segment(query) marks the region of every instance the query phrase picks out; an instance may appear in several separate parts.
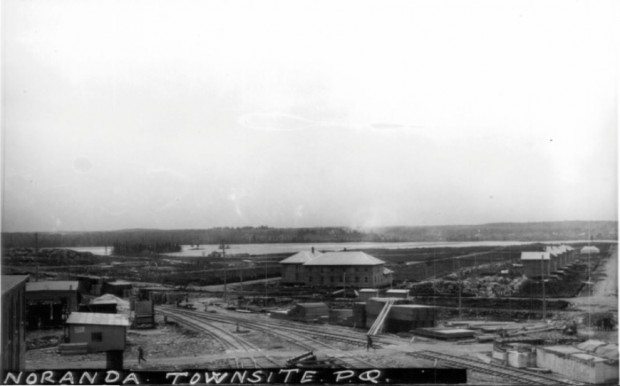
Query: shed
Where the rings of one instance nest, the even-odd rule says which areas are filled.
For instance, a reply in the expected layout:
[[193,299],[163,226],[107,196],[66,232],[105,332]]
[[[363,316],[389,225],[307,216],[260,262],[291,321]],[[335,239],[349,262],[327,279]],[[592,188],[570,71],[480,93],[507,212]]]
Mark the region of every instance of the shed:
[[407,299],[409,296],[409,290],[405,289],[391,289],[386,291],[386,297],[398,298],[402,298]]
[[2,297],[1,338],[2,356],[2,369],[6,371],[19,371],[24,369],[25,361],[25,337],[24,324],[26,313],[26,282],[30,276],[24,275],[2,275],[1,279]]
[[111,282],[105,283],[104,284],[102,289],[102,293],[107,294],[111,294],[120,297],[124,298],[128,298],[131,294],[132,285],[130,282],[119,280]]
[[117,313],[117,303],[112,301],[108,302],[103,302],[84,304],[79,305],[78,310],[80,312],[108,313],[114,314]]
[[126,329],[130,324],[128,319],[125,315],[117,314],[93,313],[73,312],[67,320],[65,328],[65,336],[71,344],[86,344],[88,352],[96,352],[120,350],[124,350],[126,342]]
[[27,321],[28,328],[51,327],[61,326],[66,319],[69,313],[77,310],[81,299],[79,281],[39,281],[26,283]]
[[298,303],[289,311],[288,316],[289,319],[294,320],[308,322],[312,322],[317,321],[321,318],[327,318],[329,314],[329,309],[326,303]]
[[378,289],[365,288],[359,290],[359,301],[363,302],[368,300],[374,297],[378,297],[379,291]]

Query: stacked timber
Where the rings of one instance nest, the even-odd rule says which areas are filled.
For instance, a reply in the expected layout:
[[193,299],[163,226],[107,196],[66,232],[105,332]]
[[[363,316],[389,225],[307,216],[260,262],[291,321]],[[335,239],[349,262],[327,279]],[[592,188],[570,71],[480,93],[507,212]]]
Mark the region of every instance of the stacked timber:
[[329,323],[334,324],[346,326],[353,326],[354,320],[353,309],[333,309],[329,311]]
[[84,343],[64,343],[59,345],[59,351],[61,355],[71,355],[86,354],[88,351],[88,345],[85,341]]

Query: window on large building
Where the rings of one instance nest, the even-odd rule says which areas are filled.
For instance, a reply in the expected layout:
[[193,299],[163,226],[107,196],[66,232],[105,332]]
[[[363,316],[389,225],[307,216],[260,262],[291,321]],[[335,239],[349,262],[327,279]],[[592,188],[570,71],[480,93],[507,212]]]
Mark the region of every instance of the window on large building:
[[91,335],[91,340],[94,342],[102,342],[102,332],[92,332]]
[[367,283],[368,283],[368,278],[366,275],[364,278],[364,282]]

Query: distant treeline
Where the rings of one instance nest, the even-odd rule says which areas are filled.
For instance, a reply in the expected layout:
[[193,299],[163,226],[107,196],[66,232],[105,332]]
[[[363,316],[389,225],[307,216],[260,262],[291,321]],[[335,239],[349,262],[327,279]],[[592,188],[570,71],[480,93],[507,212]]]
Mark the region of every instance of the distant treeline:
[[156,242],[152,243],[132,242],[124,242],[122,243],[114,243],[112,253],[114,255],[149,255],[153,254],[181,252],[182,248],[180,244],[172,242]]
[[132,244],[153,245],[157,243],[166,244],[192,245],[217,244],[223,243],[230,244],[300,243],[311,242],[361,242],[400,241],[393,239],[389,239],[379,234],[340,227],[308,228],[271,228],[263,226],[262,227],[216,228],[201,230],[150,230],[138,229],[102,232],[76,232],[54,233],[22,233],[3,233],[3,248],[26,247],[35,247],[35,243],[40,247],[96,246]]
[[29,233],[2,233],[3,248],[28,247],[53,247],[106,246],[125,244],[134,244],[153,245],[157,243],[165,243],[182,245],[215,244],[223,243],[230,244],[298,243],[343,242],[366,242],[495,241],[537,241],[586,240],[590,237],[594,240],[616,240],[618,236],[618,221],[567,221],[563,222],[518,223],[499,223],[478,225],[446,226],[407,226],[364,229],[355,229],[344,227],[289,228],[251,227],[231,227],[204,229],[176,230],[158,230],[136,229],[101,232],[80,232],[46,233]]

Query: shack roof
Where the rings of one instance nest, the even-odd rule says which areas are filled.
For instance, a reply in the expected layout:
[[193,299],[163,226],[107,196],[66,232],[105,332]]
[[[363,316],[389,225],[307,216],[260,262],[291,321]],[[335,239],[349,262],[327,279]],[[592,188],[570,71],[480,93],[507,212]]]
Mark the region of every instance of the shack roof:
[[26,284],[26,292],[47,291],[78,291],[79,281],[39,281],[37,282],[30,282]]
[[407,294],[411,291],[407,289],[391,289],[386,291],[386,294],[398,293],[399,294]]
[[132,284],[132,283],[125,281],[121,280],[117,280],[112,282],[106,283],[107,285],[118,286],[131,286]]
[[363,265],[372,266],[385,264],[385,262],[363,252],[357,251],[350,252],[329,252],[316,257],[304,264],[306,266],[323,266],[327,265],[334,266]]
[[597,247],[593,246],[586,246],[582,248],[580,252],[582,254],[596,254],[600,253],[600,251]]
[[2,294],[6,293],[15,287],[27,280],[30,277],[27,275],[2,275],[1,278],[1,282]]
[[72,312],[68,318],[66,322],[67,324],[90,325],[98,325],[121,326],[130,326],[127,316],[120,314],[93,313],[85,312]]
[[297,253],[281,261],[280,260],[280,264],[302,264],[307,262],[320,255],[322,254],[319,252],[315,252],[314,254],[310,251],[301,251]]
[[522,261],[533,260],[550,260],[550,252],[522,252],[521,255],[521,259]]

